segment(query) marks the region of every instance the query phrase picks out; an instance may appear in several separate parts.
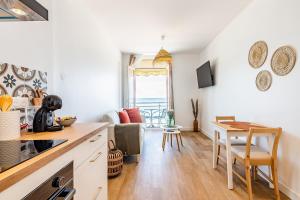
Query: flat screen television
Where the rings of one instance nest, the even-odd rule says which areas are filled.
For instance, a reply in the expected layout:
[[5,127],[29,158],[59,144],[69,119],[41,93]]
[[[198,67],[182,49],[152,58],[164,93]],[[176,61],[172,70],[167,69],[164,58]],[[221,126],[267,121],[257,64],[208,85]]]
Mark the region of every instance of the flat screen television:
[[201,66],[196,70],[197,72],[198,87],[201,88],[209,87],[214,85],[214,81],[212,72],[211,68],[210,63],[208,60],[206,63]]

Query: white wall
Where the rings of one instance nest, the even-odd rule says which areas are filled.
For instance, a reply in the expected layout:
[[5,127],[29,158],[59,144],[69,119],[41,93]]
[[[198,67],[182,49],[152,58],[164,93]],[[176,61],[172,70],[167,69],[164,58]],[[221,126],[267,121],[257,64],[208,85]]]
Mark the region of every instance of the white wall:
[[[291,45],[300,51],[300,27],[298,21],[300,17],[299,9],[300,3],[298,0],[256,0],[238,16],[238,17],[201,52],[201,62],[211,60],[215,68],[216,86],[210,88],[202,89],[199,95],[201,98],[201,115],[202,129],[208,134],[212,134],[212,126],[210,122],[217,115],[236,115],[238,120],[243,120],[252,121],[272,126],[283,126],[284,132],[280,142],[279,153],[279,176],[282,190],[289,194],[293,199],[300,198],[300,160],[298,159],[300,152],[300,126],[298,125],[300,117],[300,98],[298,85],[300,85],[300,61],[296,63],[295,67],[291,73],[284,77],[280,77],[272,73],[273,77],[273,84],[269,91],[265,92],[261,92],[256,89],[255,80],[257,73],[264,69],[271,71],[270,64],[271,56],[276,49],[282,45]],[[269,54],[265,65],[259,69],[252,69],[248,63],[248,52],[251,45],[258,40],[265,40],[269,47]]]
[[185,130],[193,130],[193,121],[194,119],[192,111],[191,98],[195,100],[198,96],[199,90],[197,86],[197,82],[196,69],[200,66],[199,57],[199,53],[175,53],[177,54],[172,54],[173,58],[173,81],[174,99],[174,103],[176,119],[176,123],[183,126]]
[[90,9],[89,3],[82,0],[72,1],[67,0],[63,1],[53,1],[54,19],[53,27],[54,39],[54,46],[55,84],[56,93],[62,97],[63,103],[62,114],[69,115],[76,115],[80,121],[98,121],[105,112],[120,108],[121,93],[120,95],[121,68],[121,55],[118,49],[110,42],[110,38],[105,33],[96,15]]
[[51,0],[40,0],[39,2],[46,7],[49,11],[50,21],[34,22],[0,22],[0,56],[1,54],[0,62],[5,62],[10,64],[21,65],[34,69],[42,70],[48,72],[49,80],[48,87],[51,92],[52,90],[52,71],[52,25]]

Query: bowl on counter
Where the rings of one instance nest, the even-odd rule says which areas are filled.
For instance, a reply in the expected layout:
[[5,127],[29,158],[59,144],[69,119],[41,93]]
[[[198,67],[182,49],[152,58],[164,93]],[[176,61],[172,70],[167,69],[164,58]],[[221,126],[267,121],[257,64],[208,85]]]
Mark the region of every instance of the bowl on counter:
[[75,123],[76,119],[77,121],[76,115],[75,117],[71,117],[67,116],[69,117],[58,117],[56,118],[56,122],[60,125],[65,126],[63,127],[68,127]]

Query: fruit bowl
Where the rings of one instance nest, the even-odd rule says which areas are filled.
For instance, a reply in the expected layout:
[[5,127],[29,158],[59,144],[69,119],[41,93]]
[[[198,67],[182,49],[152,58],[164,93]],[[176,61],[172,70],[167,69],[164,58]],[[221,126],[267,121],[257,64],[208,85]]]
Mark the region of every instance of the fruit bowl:
[[68,127],[72,125],[77,120],[76,116],[74,117],[68,116],[64,116],[66,117],[58,117],[56,118],[56,122],[60,125],[65,126],[63,127]]

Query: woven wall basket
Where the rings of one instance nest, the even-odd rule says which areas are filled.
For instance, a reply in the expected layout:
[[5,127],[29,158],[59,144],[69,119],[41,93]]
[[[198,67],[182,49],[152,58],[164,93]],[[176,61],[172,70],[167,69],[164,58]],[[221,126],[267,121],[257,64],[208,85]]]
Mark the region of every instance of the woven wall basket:
[[258,68],[262,66],[264,64],[268,54],[268,48],[266,42],[262,41],[259,41],[257,42],[251,46],[248,56],[248,60],[250,65],[254,68]]
[[120,174],[121,174],[123,166],[123,155],[122,151],[118,150],[115,145],[113,141],[111,140],[110,140],[108,145],[109,149],[108,156],[108,177],[114,177],[119,175]]
[[272,69],[274,73],[280,76],[284,76],[291,72],[295,64],[296,60],[296,53],[294,49],[292,47],[288,46],[282,46],[276,50],[272,57],[271,64]]
[[270,72],[266,70],[264,70],[260,72],[259,73],[257,76],[256,80],[256,84],[257,88],[261,91],[266,91],[271,87],[272,81],[272,76]]

